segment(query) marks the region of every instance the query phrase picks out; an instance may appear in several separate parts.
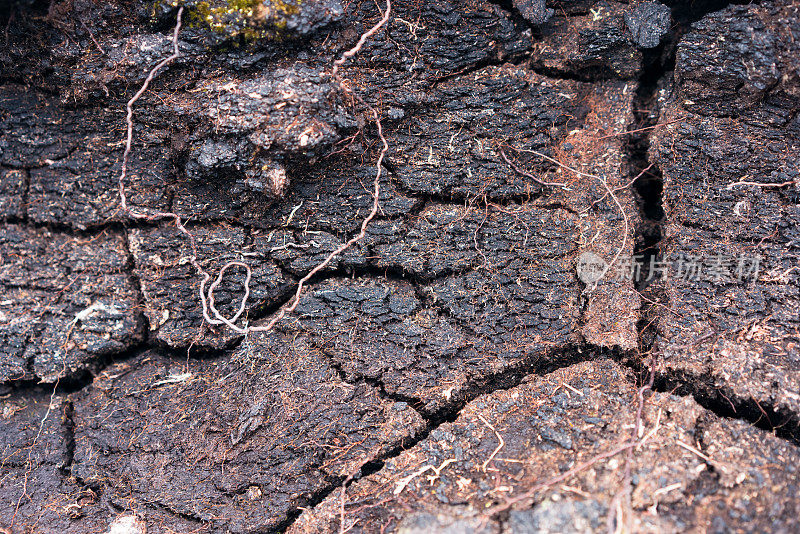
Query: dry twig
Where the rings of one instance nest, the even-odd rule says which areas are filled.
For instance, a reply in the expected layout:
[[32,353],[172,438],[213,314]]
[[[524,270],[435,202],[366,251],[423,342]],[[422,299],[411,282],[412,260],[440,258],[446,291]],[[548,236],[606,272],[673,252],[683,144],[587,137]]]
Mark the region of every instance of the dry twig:
[[795,179],[790,181],[779,183],[765,183],[749,181],[744,181],[734,182],[727,185],[725,189],[732,190],[736,186],[753,186],[765,188],[779,188],[797,184],[798,183]]

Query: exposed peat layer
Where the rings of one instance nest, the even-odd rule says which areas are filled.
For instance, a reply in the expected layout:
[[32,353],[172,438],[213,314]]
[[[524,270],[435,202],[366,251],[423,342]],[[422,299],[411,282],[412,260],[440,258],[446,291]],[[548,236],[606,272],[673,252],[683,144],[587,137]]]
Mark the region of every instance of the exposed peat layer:
[[[800,3],[786,0],[740,5],[717,1],[395,0],[388,5],[370,0],[157,0],[1,0],[0,16],[0,533],[330,532],[477,533],[582,532],[797,532],[800,526]],[[214,279],[228,262],[242,262],[252,271],[248,286],[238,263],[213,287],[214,307],[238,325],[247,335],[204,319],[198,268]],[[128,210],[121,205],[119,182],[126,143],[126,104],[177,44],[178,54],[154,76],[132,107],[132,139],[124,179]],[[335,250],[357,235],[372,206],[378,161],[379,209],[360,240],[312,273]],[[298,282],[313,274],[294,308],[269,331],[256,331],[292,304]],[[358,53],[345,54],[374,26]]]

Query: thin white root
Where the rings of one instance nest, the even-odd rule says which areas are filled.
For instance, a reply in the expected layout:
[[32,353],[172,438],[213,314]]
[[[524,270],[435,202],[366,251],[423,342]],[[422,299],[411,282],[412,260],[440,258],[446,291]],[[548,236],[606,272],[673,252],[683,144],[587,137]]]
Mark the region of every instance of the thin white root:
[[[622,186],[612,189],[608,184],[606,179],[600,176],[583,172],[562,163],[555,159],[535,150],[525,149],[514,149],[519,152],[525,152],[533,154],[579,176],[595,179],[604,187],[606,193],[600,200],[606,196],[610,196],[619,210],[624,220],[624,228],[622,234],[622,242],[613,259],[605,265],[602,275],[598,278],[598,282],[603,278],[616,263],[624,251],[627,245],[628,235],[630,228],[629,223],[629,219],[615,192],[623,187]],[[544,182],[536,178],[531,174],[516,166],[510,161],[502,150],[500,152],[504,160],[517,172],[525,176],[533,179],[541,185],[559,187],[567,191],[571,189],[564,183],[556,183]],[[630,182],[637,180],[649,167]]]
[[706,455],[700,451],[696,448],[681,441],[676,441],[676,444],[707,462],[711,462],[711,458]]
[[432,465],[427,465],[421,468],[410,475],[401,479],[392,493],[396,496],[401,494],[411,481],[428,471],[434,471],[435,475],[432,480],[434,480],[439,477],[442,470],[452,463],[456,462],[456,458],[451,458],[443,461],[441,465],[437,468]]
[[[197,249],[195,237],[184,225],[180,216],[176,213],[159,211],[144,213],[128,205],[125,187],[125,182],[133,140],[133,106],[140,99],[160,70],[180,56],[178,41],[184,7],[179,7],[177,14],[177,19],[172,38],[173,48],[172,54],[158,63],[149,73],[141,87],[126,104],[126,138],[119,183],[119,194],[121,209],[134,219],[152,221],[164,219],[173,219],[177,227],[189,240],[192,253],[189,261],[201,277],[199,292],[203,318],[209,325],[224,325],[241,335],[256,331],[269,331],[288,314],[293,312],[298,305],[305,285],[318,273],[326,267],[340,254],[365,237],[367,227],[376,216],[380,208],[379,199],[383,160],[389,148],[377,110],[372,106],[365,104],[373,116],[382,145],[376,164],[372,209],[362,222],[359,233],[337,248],[298,282],[297,288],[289,306],[284,308],[264,326],[239,326],[235,324],[245,312],[250,293],[251,268],[243,261],[231,261],[222,266],[213,282],[208,286],[211,277],[197,261]],[[227,271],[235,266],[245,270],[244,291],[237,312],[230,318],[224,317],[216,307],[214,292],[222,282]],[[340,78],[338,72],[341,66],[360,51],[368,39],[376,33],[388,22],[391,11],[391,0],[387,0],[386,9],[379,21],[360,37],[358,42],[333,63],[332,74],[344,92],[352,95],[352,91]]]
[[486,472],[488,465],[505,445],[505,443],[502,437],[499,433],[482,415],[478,415],[479,419],[490,429],[493,431],[499,442],[498,446],[484,462],[481,467],[482,471]]

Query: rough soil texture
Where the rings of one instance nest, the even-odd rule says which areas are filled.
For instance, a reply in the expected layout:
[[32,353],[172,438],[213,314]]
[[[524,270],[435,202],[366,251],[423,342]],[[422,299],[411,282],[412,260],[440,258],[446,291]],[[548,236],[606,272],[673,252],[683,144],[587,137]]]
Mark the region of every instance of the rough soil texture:
[[[800,314],[800,250],[798,190],[800,147],[798,109],[800,74],[797,69],[798,49],[791,43],[800,30],[798,5],[766,5],[759,7],[732,7],[704,18],[678,43],[674,85],[663,90],[668,99],[661,112],[661,122],[676,121],[657,132],[652,141],[651,156],[663,173],[665,221],[661,252],[677,259],[690,254],[708,257],[761,255],[760,273],[741,284],[736,275],[738,263],[720,264],[708,259],[705,268],[713,272],[711,281],[666,280],[663,287],[665,308],[657,328],[656,348],[661,354],[661,367],[671,375],[688,375],[706,382],[704,387],[778,413],[774,425],[790,419],[789,430],[796,432],[800,402]],[[739,67],[722,58],[736,50],[744,51]],[[790,181],[796,185],[776,186]],[[721,19],[731,22],[720,26]]]
[[[720,418],[699,406],[693,399],[658,392],[650,397],[642,414],[643,442],[628,459],[624,453],[584,470],[566,482],[540,492],[534,506],[521,506],[502,521],[481,520],[481,510],[614,448],[631,435],[636,419],[636,390],[627,371],[608,359],[600,359],[564,368],[544,376],[527,378],[519,386],[481,396],[463,408],[455,421],[441,425],[413,447],[385,463],[380,471],[354,483],[347,489],[344,510],[345,528],[355,532],[377,532],[393,523],[399,532],[581,532],[601,530],[606,526],[609,508],[620,498],[614,494],[631,486],[625,527],[640,532],[757,530],[761,524],[786,533],[797,529],[800,504],[789,497],[782,502],[773,498],[777,494],[792,495],[798,491],[798,448],[740,421]],[[288,532],[339,532],[342,498],[337,491],[311,511],[304,512]]]
[[[567,532],[794,532],[800,529],[800,233],[800,6],[793,0],[767,1],[748,6],[711,2],[513,0],[394,1],[388,23],[333,77],[332,63],[380,18],[379,6],[369,1],[235,2],[229,0],[158,2],[6,0],[0,7],[0,277],[0,532],[209,533],[315,532],[492,533]],[[253,272],[240,325],[263,325],[289,303],[299,281],[357,231],[369,210],[380,142],[367,105],[378,110],[388,145],[381,179],[380,210],[363,238],[314,276],[293,312],[270,332],[245,335],[203,321],[192,243],[169,219],[144,221],[121,209],[118,185],[126,136],[125,106],[156,64],[169,55],[178,6],[184,6],[178,58],[162,70],[133,108],[134,137],[125,185],[129,204],[139,212],[172,211],[188,222],[199,265],[214,277],[228,261],[244,261]],[[242,268],[231,268],[214,294],[222,314],[234,316],[244,294]],[[610,267],[598,281],[583,276],[586,257]]]

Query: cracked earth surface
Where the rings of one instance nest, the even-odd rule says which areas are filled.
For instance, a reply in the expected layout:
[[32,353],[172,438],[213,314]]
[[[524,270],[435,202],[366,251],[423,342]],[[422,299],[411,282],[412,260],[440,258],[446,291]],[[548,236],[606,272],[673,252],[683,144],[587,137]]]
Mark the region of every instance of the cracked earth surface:
[[[388,21],[338,73],[361,101],[342,92],[330,73],[331,64],[382,16],[372,1],[264,2],[255,23],[226,0],[142,3],[84,0],[53,2],[17,0],[1,5],[6,41],[0,61],[0,532],[233,532],[519,533],[540,532],[794,532],[800,529],[800,233],[800,5],[791,0],[742,5],[715,2],[395,1]],[[126,178],[129,204],[141,211],[171,211],[181,216],[196,239],[199,265],[214,275],[229,261],[243,261],[252,268],[251,292],[240,324],[263,325],[290,301],[299,280],[357,231],[370,208],[379,141],[364,104],[377,108],[389,146],[381,180],[380,211],[363,238],[314,277],[296,307],[273,331],[242,334],[204,322],[190,243],[171,221],[138,221],[120,208],[118,193],[125,133],[125,104],[160,60],[169,55],[178,4],[187,11],[176,61],[161,71],[135,107],[135,135]],[[736,265],[705,265],[713,277],[679,276],[686,258],[736,258],[760,256],[759,271],[736,277]],[[587,254],[642,274],[585,282],[576,266]],[[244,293],[241,272],[231,271],[215,292],[220,311],[233,316]],[[269,188],[275,175],[289,179],[286,191]]]

